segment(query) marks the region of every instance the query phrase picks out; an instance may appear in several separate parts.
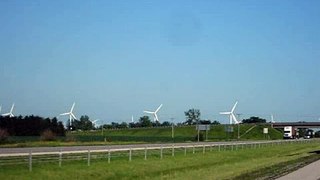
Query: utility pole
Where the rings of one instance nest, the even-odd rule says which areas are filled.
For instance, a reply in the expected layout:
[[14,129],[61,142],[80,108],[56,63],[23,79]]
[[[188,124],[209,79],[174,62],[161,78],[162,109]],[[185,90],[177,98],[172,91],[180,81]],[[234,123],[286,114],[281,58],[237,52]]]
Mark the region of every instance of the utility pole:
[[239,122],[238,125],[238,141],[240,138],[240,116],[243,114],[237,114]]
[[171,119],[172,127],[172,138],[174,141],[174,118],[169,118]]

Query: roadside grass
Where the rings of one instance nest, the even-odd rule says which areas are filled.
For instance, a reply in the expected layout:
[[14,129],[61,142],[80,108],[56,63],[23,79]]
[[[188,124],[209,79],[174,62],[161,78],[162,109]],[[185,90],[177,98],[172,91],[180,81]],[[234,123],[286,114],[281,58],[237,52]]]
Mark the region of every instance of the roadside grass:
[[149,150],[147,160],[144,160],[144,155],[143,151],[139,151],[133,152],[132,161],[128,162],[128,152],[114,153],[109,164],[106,158],[92,159],[90,167],[85,159],[74,161],[63,161],[62,167],[58,167],[58,162],[54,163],[34,163],[32,172],[28,171],[27,163],[23,165],[0,166],[0,179],[182,179],[230,179],[238,177],[247,177],[242,175],[247,175],[259,171],[258,177],[263,176],[267,173],[270,173],[267,168],[274,167],[279,167],[279,164],[284,163],[297,161],[312,156],[309,152],[320,149],[319,142],[314,142],[310,143],[274,145],[274,146],[269,145],[256,149],[251,148],[247,145],[246,149],[231,150],[230,148],[219,151],[215,147],[211,152],[208,148],[204,154],[201,148],[197,148],[194,155],[191,148],[188,147],[186,157],[184,154],[184,149],[176,149],[173,158],[171,149],[164,149],[163,159],[160,159],[159,150]]

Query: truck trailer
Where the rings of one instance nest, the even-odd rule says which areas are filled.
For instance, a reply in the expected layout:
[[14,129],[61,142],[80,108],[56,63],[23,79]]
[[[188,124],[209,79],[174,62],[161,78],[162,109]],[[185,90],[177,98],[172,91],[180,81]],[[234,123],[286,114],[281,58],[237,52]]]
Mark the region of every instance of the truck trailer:
[[295,128],[291,126],[288,126],[284,127],[284,139],[296,139],[298,136],[298,134]]

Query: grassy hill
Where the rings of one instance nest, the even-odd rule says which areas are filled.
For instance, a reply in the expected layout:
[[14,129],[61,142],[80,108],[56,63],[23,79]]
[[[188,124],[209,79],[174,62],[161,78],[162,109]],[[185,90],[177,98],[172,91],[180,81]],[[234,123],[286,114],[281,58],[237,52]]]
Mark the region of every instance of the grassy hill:
[[[174,127],[174,139],[172,139],[172,127],[147,128],[143,128],[121,129],[99,131],[81,132],[75,132],[67,134],[73,137],[79,141],[127,141],[150,142],[174,142],[195,141],[197,138],[197,131],[195,126],[183,126],[179,127]],[[250,124],[241,124],[239,130],[240,128],[240,140],[282,139],[282,132],[272,128],[269,124],[262,124],[258,125]],[[237,139],[238,135],[238,125],[232,125],[233,132],[226,132],[226,128],[231,125],[211,125],[211,129],[208,133],[207,141],[224,141],[233,140]],[[263,134],[263,128],[269,128],[269,134],[267,135]],[[206,132],[202,130],[201,135],[205,141],[206,138]]]

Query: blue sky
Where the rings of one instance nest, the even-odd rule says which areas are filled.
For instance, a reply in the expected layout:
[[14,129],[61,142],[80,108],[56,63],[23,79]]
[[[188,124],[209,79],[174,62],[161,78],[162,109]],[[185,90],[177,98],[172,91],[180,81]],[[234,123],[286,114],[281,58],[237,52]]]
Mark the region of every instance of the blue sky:
[[92,119],[100,118],[103,122],[118,121],[131,121],[131,114],[136,118],[143,116],[143,110],[154,110],[163,102],[163,107],[159,114],[161,122],[173,117],[178,123],[184,120],[184,112],[190,108],[201,109],[202,119],[218,120],[222,122],[228,122],[227,117],[220,116],[218,112],[229,110],[236,100],[240,100],[236,112],[246,117],[255,115],[269,119],[272,112],[278,121],[316,120],[320,119],[320,87],[319,83],[320,71],[320,1],[271,1],[124,1],[86,1],[82,0],[58,1],[33,1],[1,0],[0,5],[0,103],[3,107],[3,111],[8,111],[12,103],[16,103],[15,113],[24,115],[33,114],[48,117],[53,117],[68,110],[74,101],[76,103],[75,112],[77,116],[88,114]]

